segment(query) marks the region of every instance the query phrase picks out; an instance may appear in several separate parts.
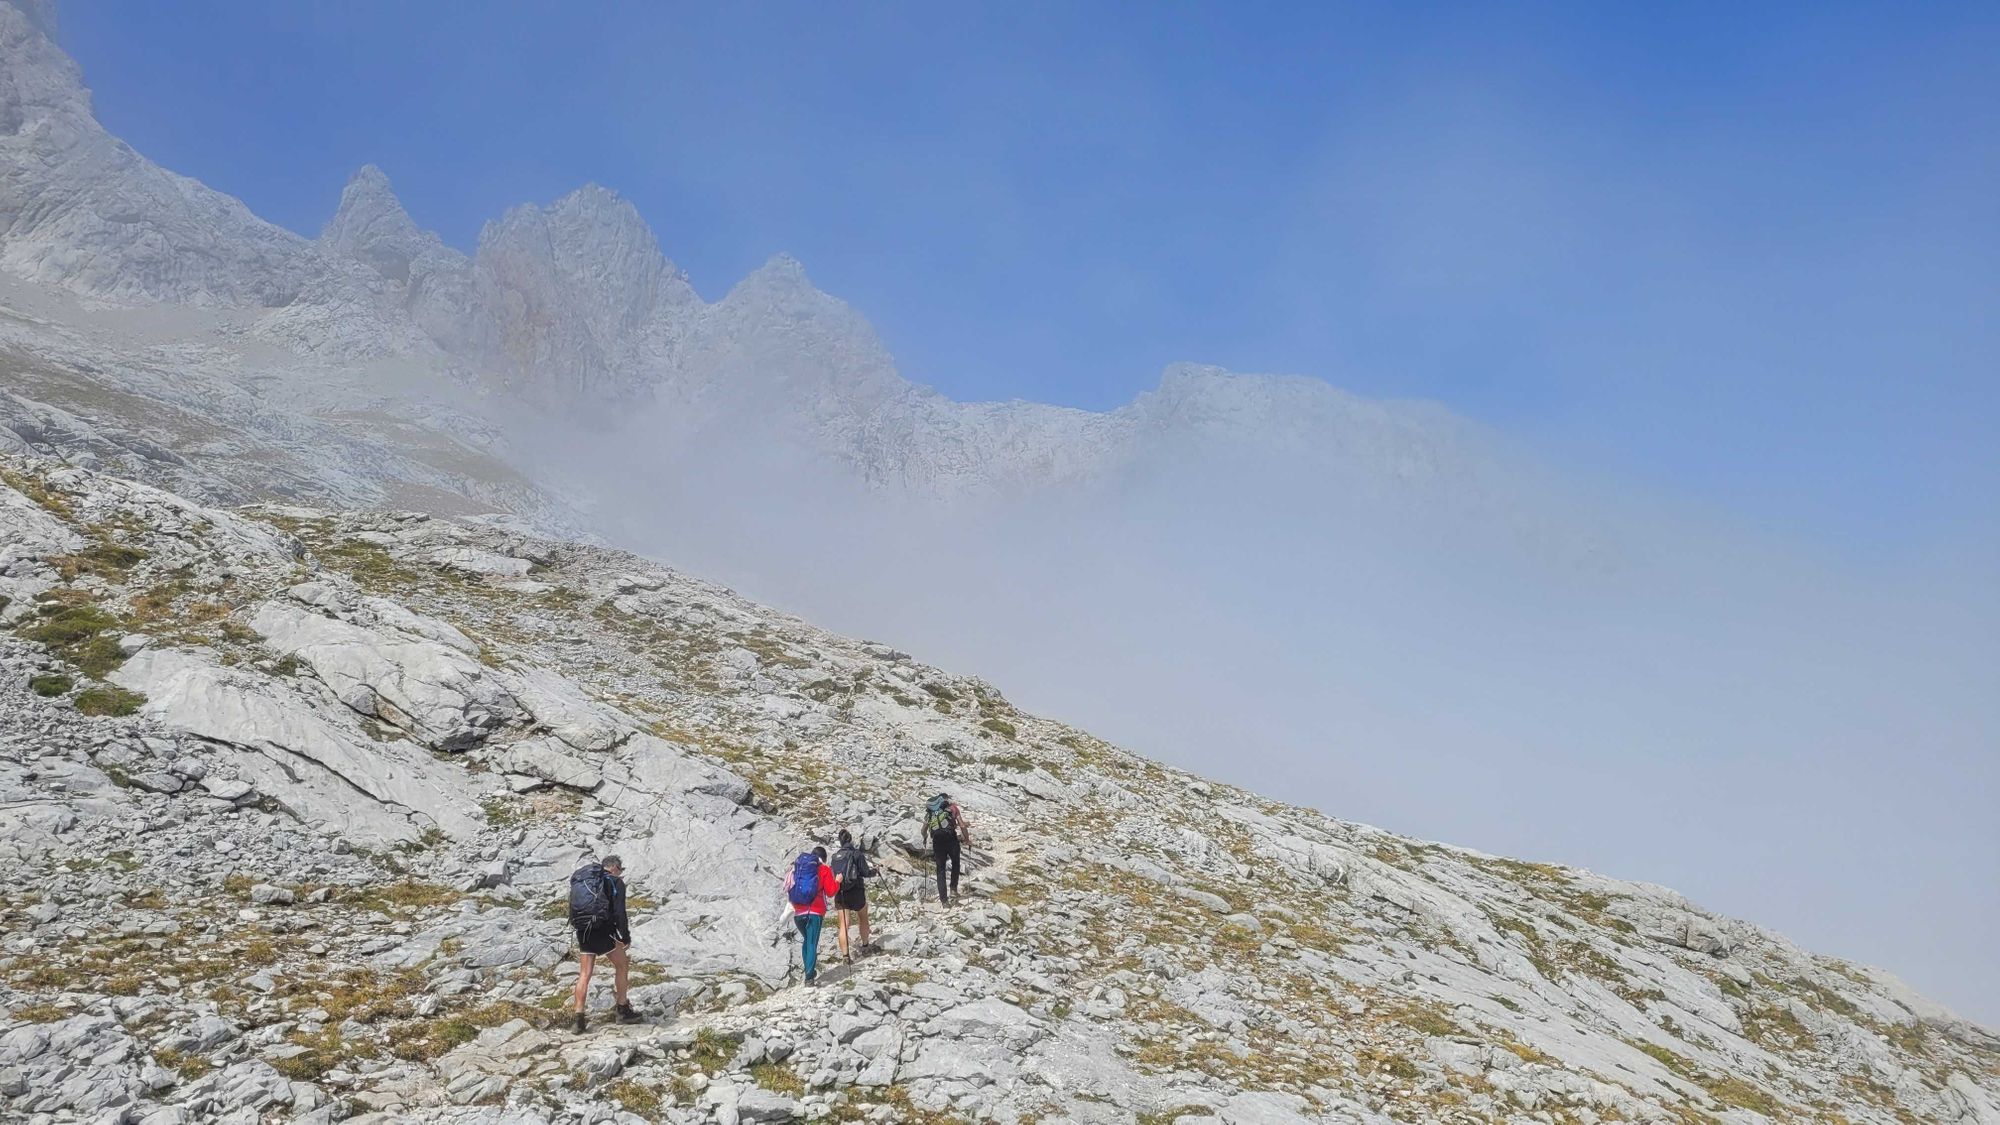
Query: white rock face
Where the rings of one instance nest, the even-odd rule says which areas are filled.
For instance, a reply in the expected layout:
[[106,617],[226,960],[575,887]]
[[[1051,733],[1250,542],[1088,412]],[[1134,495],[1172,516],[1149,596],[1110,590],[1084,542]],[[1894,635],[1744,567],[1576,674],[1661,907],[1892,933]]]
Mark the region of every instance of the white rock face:
[[[237,764],[258,789],[335,826],[346,838],[371,845],[413,840],[428,823],[462,834],[476,829],[479,816],[472,791],[458,772],[441,770],[419,749],[407,743],[376,744],[308,698],[174,650],[142,652],[117,673],[117,683],[147,696],[147,714],[170,727],[209,741],[256,751],[269,760],[239,759]],[[356,790],[372,800],[355,802],[346,795]]]
[[336,697],[360,714],[383,721],[442,751],[462,750],[478,744],[491,731],[520,714],[520,706],[470,655],[445,645],[325,617],[295,604],[274,601],[257,608],[249,623],[275,651],[305,663]]

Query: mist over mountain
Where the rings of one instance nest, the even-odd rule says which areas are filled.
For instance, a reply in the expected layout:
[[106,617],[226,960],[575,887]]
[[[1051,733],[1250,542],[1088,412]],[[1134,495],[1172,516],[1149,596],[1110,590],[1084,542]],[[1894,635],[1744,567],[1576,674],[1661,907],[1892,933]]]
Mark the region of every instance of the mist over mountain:
[[1188,767],[1391,828],[1664,882],[1844,953],[1884,962],[1983,1016],[2000,1009],[2000,981],[1987,950],[2000,857],[1990,811],[2000,794],[1993,588],[1859,572],[1788,540],[1664,498],[1552,471],[1515,442],[1430,403],[1363,399],[1322,380],[1177,363],[1131,403],[1102,413],[1027,402],[959,403],[904,375],[861,312],[813,286],[802,263],[780,255],[712,300],[698,292],[631,203],[599,185],[492,219],[468,256],[420,227],[373,165],[357,170],[317,238],[265,223],[237,200],[152,164],[98,124],[77,67],[50,38],[48,6],[3,2],[0,18],[0,451],[50,456],[222,505],[268,500],[494,517],[639,550],[843,629],[985,676],[1020,701]]

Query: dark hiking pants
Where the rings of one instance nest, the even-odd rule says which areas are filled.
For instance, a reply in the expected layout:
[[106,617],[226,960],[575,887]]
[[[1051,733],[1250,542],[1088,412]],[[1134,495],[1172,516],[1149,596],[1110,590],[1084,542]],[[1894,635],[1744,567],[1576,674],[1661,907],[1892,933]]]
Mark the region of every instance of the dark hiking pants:
[[[931,834],[931,846],[935,864],[940,903],[948,903],[957,893],[961,867],[961,845],[956,833],[948,830],[934,830]],[[949,864],[949,884],[947,885],[947,860]]]

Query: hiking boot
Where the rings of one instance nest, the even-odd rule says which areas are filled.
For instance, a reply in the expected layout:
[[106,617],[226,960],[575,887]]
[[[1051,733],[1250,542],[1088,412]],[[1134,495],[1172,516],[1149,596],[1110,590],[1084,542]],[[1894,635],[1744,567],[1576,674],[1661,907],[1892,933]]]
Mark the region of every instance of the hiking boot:
[[573,1025],[573,1029],[576,1034],[583,1034],[586,1030],[586,1015],[580,1011],[574,1014]]
[[644,1022],[643,1018],[628,1003],[616,1005],[615,1010],[617,1022],[624,1024],[635,1024]]

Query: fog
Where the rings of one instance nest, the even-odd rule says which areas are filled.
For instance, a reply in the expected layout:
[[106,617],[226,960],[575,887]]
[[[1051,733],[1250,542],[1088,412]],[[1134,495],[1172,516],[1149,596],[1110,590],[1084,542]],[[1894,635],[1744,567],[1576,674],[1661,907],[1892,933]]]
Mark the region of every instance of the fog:
[[694,430],[639,418],[620,433],[559,435],[542,422],[534,455],[593,498],[607,538],[840,631],[894,643],[929,663],[986,677],[1023,708],[1073,722],[1132,749],[1262,793],[1413,835],[1674,886],[1708,908],[1762,923],[1810,948],[1886,967],[1978,1019],[2000,1017],[2000,976],[1990,955],[2000,848],[1993,810],[2000,795],[2000,683],[1991,640],[2000,621],[1992,588],[1938,573],[1843,570],[1798,545],[1635,490],[1556,476],[1503,438],[1468,428],[1479,476],[1412,482],[1320,478],[1283,459],[1176,451],[1090,488],[949,501],[860,486],[781,439],[740,427]]

